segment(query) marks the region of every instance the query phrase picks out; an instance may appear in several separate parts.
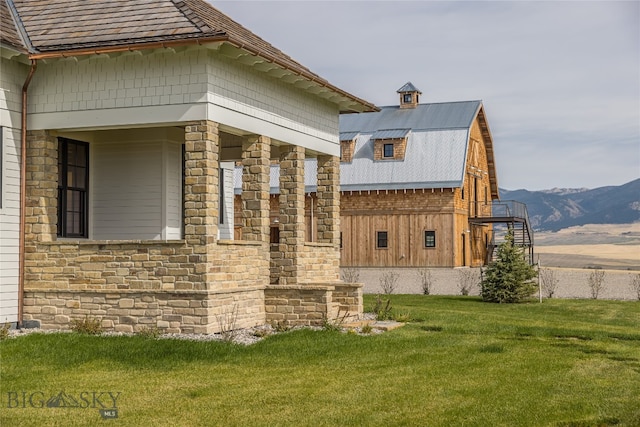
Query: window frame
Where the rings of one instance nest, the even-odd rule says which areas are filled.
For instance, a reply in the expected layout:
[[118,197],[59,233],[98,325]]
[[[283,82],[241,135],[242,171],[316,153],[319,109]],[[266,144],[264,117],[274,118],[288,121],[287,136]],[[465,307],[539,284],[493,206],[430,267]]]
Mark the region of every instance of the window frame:
[[[425,250],[426,249],[431,249],[436,248],[436,231],[434,230],[424,230],[424,239],[423,241]],[[432,244],[429,243],[432,241]]]
[[[380,230],[382,231],[376,231],[376,249],[388,249],[389,245],[389,238],[388,231],[384,230]],[[384,242],[384,246],[380,246],[382,242]],[[383,233],[384,234],[384,238],[382,238]]]
[[411,103],[413,102],[413,98],[411,93],[406,93],[404,94],[403,95],[403,103]]
[[[89,155],[89,143],[61,137],[58,137],[58,209],[57,236],[64,238],[88,238],[89,212],[89,176],[90,172]],[[71,165],[68,158],[69,144],[83,147],[84,151],[84,172],[80,178],[84,178],[84,187],[69,185],[68,181],[70,168],[74,168],[76,173],[83,166],[76,164]],[[68,201],[68,196],[69,192],[75,192],[79,193],[79,202],[77,206],[73,206],[77,210],[69,210]],[[75,222],[73,225],[74,231],[69,231],[68,223],[69,215],[73,215],[74,213],[78,214],[78,222],[77,227],[79,231],[75,232]]]
[[[390,159],[395,157],[395,144],[393,143],[383,143],[382,152],[382,158],[386,159]],[[387,155],[387,147],[390,147],[391,151],[391,155]]]

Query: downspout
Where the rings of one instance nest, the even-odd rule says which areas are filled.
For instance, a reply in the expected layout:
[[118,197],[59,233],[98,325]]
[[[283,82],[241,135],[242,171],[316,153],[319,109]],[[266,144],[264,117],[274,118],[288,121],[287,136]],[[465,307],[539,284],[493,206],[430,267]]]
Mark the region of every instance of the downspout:
[[25,245],[26,201],[26,167],[27,163],[26,159],[27,155],[27,95],[28,87],[37,68],[37,60],[32,59],[30,69],[22,89],[21,133],[21,154],[20,177],[20,215],[19,238],[19,270],[18,293],[18,307],[17,328],[21,328],[23,321],[24,290],[25,268]]

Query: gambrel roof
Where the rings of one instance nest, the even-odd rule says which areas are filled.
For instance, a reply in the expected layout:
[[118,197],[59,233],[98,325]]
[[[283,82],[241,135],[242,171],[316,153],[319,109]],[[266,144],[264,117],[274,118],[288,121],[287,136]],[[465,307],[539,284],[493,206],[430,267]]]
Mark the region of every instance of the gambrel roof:
[[[414,109],[402,109],[398,106],[383,107],[377,112],[354,115],[340,115],[340,133],[358,133],[352,161],[341,163],[341,191],[458,188],[462,187],[465,173],[471,128],[475,120],[479,120],[485,143],[489,164],[489,172],[492,195],[497,199],[498,189],[493,152],[492,140],[481,101],[420,104]],[[408,136],[404,160],[374,160],[374,140],[388,133],[389,129],[404,130]]]
[[[236,59],[278,78],[286,77],[291,84],[298,84],[302,89],[315,88],[314,93],[340,105],[341,112],[378,111],[376,106],[332,85],[327,81],[230,18],[203,0],[0,0],[2,16],[0,31],[0,40],[4,44],[23,49],[28,48],[30,59],[44,59],[54,57],[87,55],[121,51],[166,48],[194,45],[203,45],[219,48],[222,44],[235,48],[230,54]],[[20,41],[20,29],[24,30],[26,40]]]
[[[341,162],[341,191],[363,191],[462,188],[464,181],[471,129],[475,119],[479,121],[488,159],[492,198],[499,199],[492,138],[481,101],[420,104],[414,109],[402,109],[398,106],[382,107],[379,112],[340,116],[340,130],[341,140],[356,139],[352,162]],[[374,142],[376,138],[408,136],[404,160],[374,160]],[[305,164],[305,184],[307,192],[314,192],[316,183],[316,168],[315,159],[308,159]],[[279,168],[275,164],[271,171],[271,193],[278,193]],[[241,171],[236,171],[236,193],[241,185]]]

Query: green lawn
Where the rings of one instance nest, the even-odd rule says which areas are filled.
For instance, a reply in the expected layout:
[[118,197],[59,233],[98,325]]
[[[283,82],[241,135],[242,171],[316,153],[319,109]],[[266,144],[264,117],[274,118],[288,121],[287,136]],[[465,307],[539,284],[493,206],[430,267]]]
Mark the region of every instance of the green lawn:
[[[640,426],[640,302],[588,300],[548,300],[541,304],[502,305],[482,303],[478,298],[407,295],[393,295],[394,313],[409,314],[413,320],[404,327],[378,335],[366,336],[330,331],[301,330],[272,336],[250,347],[219,342],[195,342],[137,337],[99,337],[74,334],[36,334],[0,342],[0,426],[93,426],[97,425],[176,426],[335,426],[342,425],[365,426]],[[59,392],[67,393],[67,403],[75,401],[82,407],[36,407]],[[109,391],[116,398],[117,419],[102,419],[98,409],[113,406]],[[367,294],[364,307],[370,307],[374,298]]]

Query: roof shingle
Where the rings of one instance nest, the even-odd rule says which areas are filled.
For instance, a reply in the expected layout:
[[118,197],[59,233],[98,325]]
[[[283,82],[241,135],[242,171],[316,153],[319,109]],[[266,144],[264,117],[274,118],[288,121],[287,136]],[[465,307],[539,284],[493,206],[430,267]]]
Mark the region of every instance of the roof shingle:
[[[142,48],[150,48],[169,43],[226,42],[288,70],[326,88],[331,92],[341,94],[346,111],[377,111],[377,107],[334,86],[227,16],[203,0],[12,0],[31,44],[31,58],[36,59],[66,55],[78,55],[94,53],[99,50]],[[11,38],[11,34],[5,35],[3,30],[3,40]],[[4,10],[7,0],[0,0]]]
[[27,50],[20,36],[11,13],[7,5],[4,1],[0,1],[0,43],[5,44],[14,48],[21,52],[26,53]]

